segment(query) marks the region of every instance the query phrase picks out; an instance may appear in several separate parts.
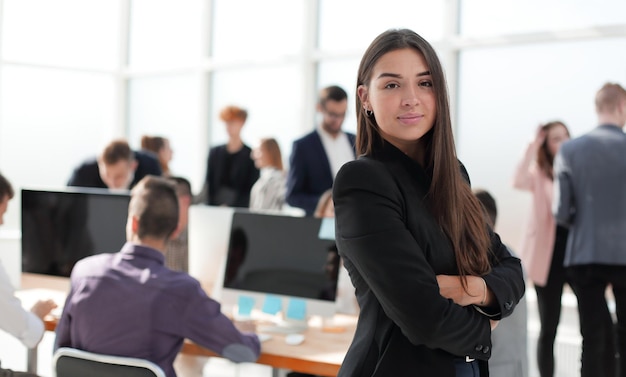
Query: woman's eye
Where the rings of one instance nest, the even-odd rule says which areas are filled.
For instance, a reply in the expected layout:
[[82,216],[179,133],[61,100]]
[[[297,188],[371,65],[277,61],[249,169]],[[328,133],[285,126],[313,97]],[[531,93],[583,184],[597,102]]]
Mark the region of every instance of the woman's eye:
[[385,85],[385,88],[394,89],[392,88],[397,88],[398,86],[398,84],[394,83],[389,83]]
[[418,85],[422,86],[427,87],[432,87],[433,85],[432,81],[423,81]]

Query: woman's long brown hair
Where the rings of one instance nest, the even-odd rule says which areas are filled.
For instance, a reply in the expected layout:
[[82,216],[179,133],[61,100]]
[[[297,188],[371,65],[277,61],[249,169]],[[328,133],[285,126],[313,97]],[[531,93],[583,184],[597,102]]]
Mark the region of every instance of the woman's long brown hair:
[[550,152],[548,145],[548,136],[550,129],[555,127],[560,126],[564,127],[567,132],[568,136],[570,135],[569,131],[563,122],[559,121],[553,121],[545,124],[540,128],[544,131],[546,136],[537,153],[537,164],[540,170],[551,180],[553,180],[553,164],[555,156]]
[[[437,115],[433,127],[423,138],[422,143],[426,148],[424,169],[431,174],[432,180],[426,201],[431,212],[451,241],[454,249],[459,275],[463,276],[462,283],[466,287],[465,275],[483,275],[490,271],[489,254],[490,239],[481,205],[473,194],[469,185],[462,176],[456,154],[449,110],[449,104],[444,73],[436,53],[429,43],[413,31],[406,29],[392,29],[381,34],[373,41],[366,51],[360,63],[357,80],[357,89],[360,85],[369,86],[375,64],[386,53],[400,49],[412,49],[423,55],[433,79],[433,88],[436,95]],[[366,115],[358,95],[356,101],[357,125],[357,149],[359,154],[369,154],[380,147],[383,142],[375,117]]]

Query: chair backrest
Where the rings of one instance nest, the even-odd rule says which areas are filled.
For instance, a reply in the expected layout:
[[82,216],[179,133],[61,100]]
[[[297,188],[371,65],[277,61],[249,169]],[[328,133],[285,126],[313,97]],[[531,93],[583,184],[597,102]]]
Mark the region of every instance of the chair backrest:
[[86,376],[95,377],[115,377],[119,376],[132,377],[165,377],[164,371],[156,364],[147,360],[135,358],[98,354],[76,349],[63,347],[57,350],[54,355],[53,360],[53,369],[56,373],[56,377],[82,377]]

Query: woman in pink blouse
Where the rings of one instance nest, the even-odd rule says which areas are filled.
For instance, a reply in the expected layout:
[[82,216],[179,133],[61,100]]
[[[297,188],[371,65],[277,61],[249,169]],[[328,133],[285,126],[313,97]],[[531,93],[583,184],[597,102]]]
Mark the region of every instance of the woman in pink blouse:
[[561,144],[570,138],[570,134],[565,124],[559,121],[553,121],[540,126],[537,130],[535,138],[527,147],[525,155],[519,163],[515,172],[513,186],[518,189],[529,191],[532,195],[531,213],[521,245],[520,256],[528,277],[532,280],[537,296],[537,302],[541,326],[537,347],[537,363],[541,377],[554,377],[554,355],[553,350],[561,309],[561,297],[566,278],[563,262],[567,237],[567,229],[556,224],[551,210],[553,195],[553,160]]

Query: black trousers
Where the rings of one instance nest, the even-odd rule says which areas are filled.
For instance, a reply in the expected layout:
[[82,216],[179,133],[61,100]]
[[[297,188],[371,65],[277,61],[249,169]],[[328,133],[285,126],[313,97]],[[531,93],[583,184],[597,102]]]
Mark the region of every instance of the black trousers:
[[[579,265],[568,267],[566,271],[573,290],[577,297],[581,334],[583,339],[581,363],[581,377],[619,376],[626,377],[626,266],[598,265]],[[615,300],[616,307],[617,325],[613,324],[605,295],[606,289],[611,286]],[[619,354],[625,356],[620,358]]]
[[561,313],[561,298],[564,285],[567,281],[566,273],[563,264],[568,234],[568,229],[557,225],[552,259],[547,282],[545,286],[535,286],[540,324],[540,331],[537,343],[537,361],[540,377],[553,377],[555,367],[554,350],[554,346],[556,335]]
[[479,365],[478,361],[467,362],[463,359],[455,359],[455,363],[456,377],[480,377]]

